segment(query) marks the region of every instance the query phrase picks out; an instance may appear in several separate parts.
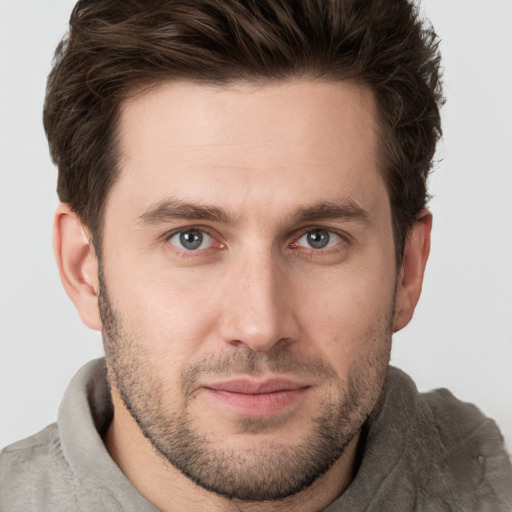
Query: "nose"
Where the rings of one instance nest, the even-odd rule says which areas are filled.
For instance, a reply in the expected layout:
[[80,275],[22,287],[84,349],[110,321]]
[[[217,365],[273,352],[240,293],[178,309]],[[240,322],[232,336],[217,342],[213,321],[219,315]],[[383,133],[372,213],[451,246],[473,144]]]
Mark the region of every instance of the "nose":
[[279,343],[290,343],[298,339],[300,330],[298,322],[295,317],[293,304],[295,297],[293,286],[290,278],[279,263],[279,258],[270,254],[265,254],[261,252],[238,258],[227,275],[225,302],[221,322],[221,334],[224,341],[234,345],[243,345],[256,352],[267,352]]

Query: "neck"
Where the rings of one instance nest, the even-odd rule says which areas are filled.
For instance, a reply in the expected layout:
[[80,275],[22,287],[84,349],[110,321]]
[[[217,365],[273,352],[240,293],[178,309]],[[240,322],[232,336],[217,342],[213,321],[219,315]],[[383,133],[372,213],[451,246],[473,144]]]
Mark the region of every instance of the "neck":
[[145,437],[116,392],[113,390],[114,417],[104,440],[107,449],[113,459],[140,494],[163,512],[172,512],[184,510],[197,510],[203,512],[241,511],[246,512],[304,512],[314,510],[322,510],[335,500],[350,483],[354,475],[356,455],[359,433],[355,436],[347,446],[343,454],[326,473],[315,481],[311,486],[297,494],[278,501],[249,502],[225,498],[200,487],[174,467],[157,452],[149,440]]

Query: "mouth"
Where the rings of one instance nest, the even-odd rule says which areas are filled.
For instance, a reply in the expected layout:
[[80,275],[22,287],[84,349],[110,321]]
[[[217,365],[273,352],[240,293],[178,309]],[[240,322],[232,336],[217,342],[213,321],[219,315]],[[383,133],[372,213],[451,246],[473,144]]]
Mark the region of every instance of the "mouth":
[[247,379],[238,379],[208,384],[202,387],[208,397],[220,406],[225,408],[239,416],[250,417],[270,417],[289,409],[303,398],[312,386],[290,380],[277,378],[258,381]]

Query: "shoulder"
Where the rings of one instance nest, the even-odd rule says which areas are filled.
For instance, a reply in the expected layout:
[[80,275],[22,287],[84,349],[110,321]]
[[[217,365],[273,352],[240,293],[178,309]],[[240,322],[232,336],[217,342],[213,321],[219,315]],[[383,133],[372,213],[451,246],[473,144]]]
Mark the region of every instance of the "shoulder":
[[[470,510],[509,511],[512,506],[512,469],[509,456],[504,447],[504,440],[496,423],[481,412],[475,405],[458,400],[451,392],[445,389],[440,389],[425,393],[419,394],[419,399],[423,404],[434,428],[441,448],[437,453],[437,457],[422,468],[429,486],[427,496],[449,494],[456,488],[457,506],[453,510]],[[436,481],[436,486],[431,485]]]
[[494,421],[483,414],[475,405],[459,400],[448,389],[438,389],[427,393],[419,394],[422,400],[432,413],[436,427],[443,442],[454,450],[458,447],[468,445],[478,447],[482,456],[503,453],[503,438],[498,427]]
[[62,452],[57,425],[52,424],[37,434],[4,448],[0,455],[0,511],[5,512],[13,510],[20,512],[38,510],[46,503],[59,503],[59,510],[71,510],[75,509],[73,474]]

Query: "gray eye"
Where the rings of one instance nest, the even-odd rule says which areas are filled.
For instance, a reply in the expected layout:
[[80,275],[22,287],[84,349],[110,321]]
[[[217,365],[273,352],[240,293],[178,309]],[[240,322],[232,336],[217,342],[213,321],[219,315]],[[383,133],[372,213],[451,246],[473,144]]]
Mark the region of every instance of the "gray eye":
[[190,229],[176,233],[169,238],[169,242],[173,245],[183,250],[191,251],[208,248],[212,242],[212,237],[203,231],[198,229]]
[[325,229],[315,229],[307,232],[298,239],[298,245],[315,249],[324,249],[333,246],[337,244],[341,241],[341,237],[334,233]]

